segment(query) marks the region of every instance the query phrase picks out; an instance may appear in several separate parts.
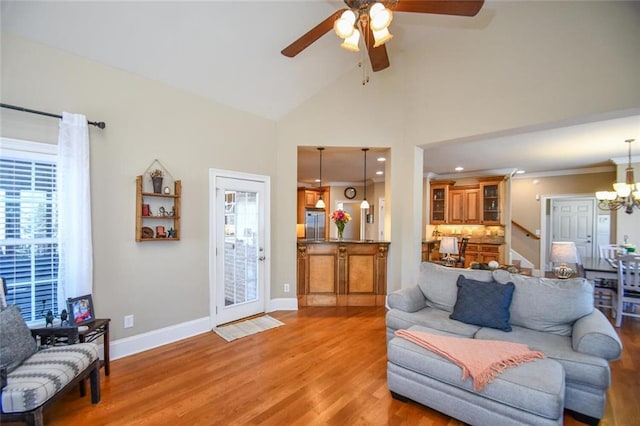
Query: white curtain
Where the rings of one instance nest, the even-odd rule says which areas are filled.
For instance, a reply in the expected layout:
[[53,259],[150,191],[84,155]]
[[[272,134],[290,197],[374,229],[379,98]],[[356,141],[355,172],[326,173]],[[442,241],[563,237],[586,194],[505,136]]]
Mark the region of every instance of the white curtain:
[[91,294],[93,283],[93,266],[90,189],[90,154],[88,124],[85,115],[64,112],[59,127],[57,175],[58,211],[59,275],[58,296],[59,310],[66,308],[66,299]]

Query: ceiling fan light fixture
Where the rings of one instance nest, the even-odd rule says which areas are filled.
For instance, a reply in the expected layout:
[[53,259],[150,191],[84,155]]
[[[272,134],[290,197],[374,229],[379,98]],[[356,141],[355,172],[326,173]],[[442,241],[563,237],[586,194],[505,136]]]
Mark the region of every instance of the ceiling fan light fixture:
[[384,44],[392,38],[393,38],[393,35],[389,33],[388,28],[384,28],[381,30],[375,30],[373,31],[374,41],[374,47],[378,47]]
[[359,48],[358,46],[360,37],[360,33],[358,29],[354,29],[353,34],[345,39],[343,43],[342,42],[341,47],[349,51],[355,52],[359,52]]
[[391,10],[388,9],[382,4],[378,2],[371,6],[369,11],[370,23],[372,30],[377,31],[387,28],[390,24],[393,18],[393,14]]
[[356,17],[353,11],[347,9],[341,16],[341,17],[334,22],[334,30],[339,37],[343,39],[350,37],[353,33],[355,29],[355,23]]

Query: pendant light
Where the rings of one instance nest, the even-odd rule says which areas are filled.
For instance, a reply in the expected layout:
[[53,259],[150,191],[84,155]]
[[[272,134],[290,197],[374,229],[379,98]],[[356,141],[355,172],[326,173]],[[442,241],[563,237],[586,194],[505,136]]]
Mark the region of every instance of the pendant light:
[[[318,147],[320,161],[319,162],[319,187],[321,190],[322,184],[322,151],[326,148],[322,147]],[[317,208],[325,209],[325,204],[322,197],[322,192],[320,192],[320,196],[315,206]]]
[[369,209],[369,204],[366,198],[366,187],[367,189],[366,180],[366,155],[369,148],[361,148],[364,153],[364,198],[360,206],[362,210],[363,209]]

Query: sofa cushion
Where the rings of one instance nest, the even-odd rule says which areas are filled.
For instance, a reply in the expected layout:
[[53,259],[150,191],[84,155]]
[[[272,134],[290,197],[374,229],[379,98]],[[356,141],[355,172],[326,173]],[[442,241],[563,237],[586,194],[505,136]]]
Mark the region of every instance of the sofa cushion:
[[98,350],[97,343],[91,343],[83,343],[66,346],[57,346],[42,350],[34,354],[16,369],[7,376],[7,385],[2,391],[2,412],[11,413],[29,411],[42,405],[87,368],[98,358]]
[[503,270],[495,270],[492,277],[499,283],[514,282],[515,289],[510,309],[511,324],[528,328],[533,330],[542,331],[567,336],[571,336],[573,323],[580,318],[590,314],[593,310],[593,287],[589,281],[583,278],[567,279],[549,279],[512,274]]
[[[457,298],[457,280],[460,273],[461,269],[442,266],[431,262],[422,262],[421,267],[418,285],[426,297],[428,306],[452,312]],[[464,274],[468,278],[480,281],[492,281],[492,276],[491,271],[481,270],[464,270]]]
[[499,330],[488,328],[482,328],[476,333],[475,338],[493,340],[500,340],[526,344],[530,349],[543,352],[546,356],[559,362],[564,368],[567,382],[577,383],[599,389],[605,390],[611,385],[610,368],[608,362],[602,358],[574,351],[572,347],[572,337],[537,331],[513,325],[513,330],[508,333]]
[[[452,386],[500,403],[546,418],[555,419],[562,417],[564,405],[565,382],[562,367],[552,359],[539,359],[506,369],[480,392],[473,392],[473,383],[471,377],[461,380],[462,372],[461,368],[440,355],[407,340],[397,337],[388,342],[388,359],[390,364],[394,364],[405,369],[434,379]],[[451,335],[419,326],[414,326],[409,329],[443,335]]]
[[457,298],[453,312],[450,316],[450,318],[470,324],[486,327],[496,328],[505,331],[512,331],[509,322],[510,315],[509,310],[514,290],[514,284],[510,282],[506,284],[500,284],[496,282],[484,282],[466,278],[464,275],[459,275],[457,282]]
[[7,373],[10,373],[18,367],[22,362],[36,351],[36,343],[31,333],[22,316],[19,308],[15,305],[11,305],[4,309],[0,313],[0,365],[7,367]]
[[442,310],[431,308],[426,308],[416,313],[410,313],[397,309],[392,309],[387,312],[386,317],[386,323],[388,330],[391,329],[391,335],[395,330],[406,329],[416,324],[452,334],[459,337],[473,337],[481,327],[457,321],[452,321],[449,317],[449,312]]

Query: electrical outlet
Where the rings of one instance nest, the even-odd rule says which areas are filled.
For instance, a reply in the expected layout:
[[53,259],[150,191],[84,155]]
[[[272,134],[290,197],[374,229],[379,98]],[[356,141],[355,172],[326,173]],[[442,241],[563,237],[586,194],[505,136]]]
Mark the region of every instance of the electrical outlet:
[[284,292],[288,293],[289,291],[290,293],[290,284],[288,283],[284,283]]
[[124,328],[130,328],[134,327],[134,315],[126,315],[128,316],[124,316]]

